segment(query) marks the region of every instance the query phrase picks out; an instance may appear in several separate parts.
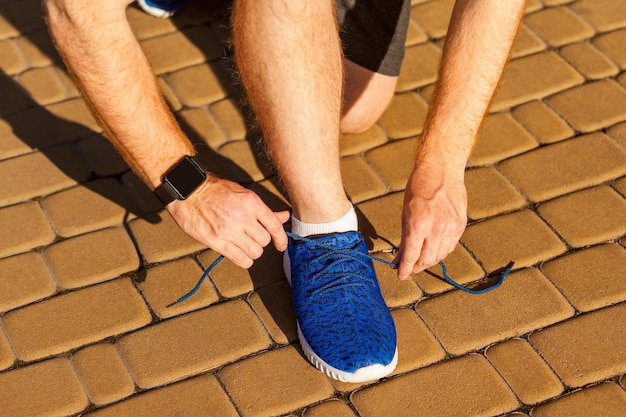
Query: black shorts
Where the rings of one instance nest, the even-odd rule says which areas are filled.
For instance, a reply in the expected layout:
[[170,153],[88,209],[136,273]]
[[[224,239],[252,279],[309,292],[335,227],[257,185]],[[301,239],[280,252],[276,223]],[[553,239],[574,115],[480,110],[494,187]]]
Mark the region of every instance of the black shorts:
[[345,57],[355,63],[372,71],[386,75],[398,76],[404,55],[404,49],[410,16],[410,0],[336,0],[337,14],[338,23]]

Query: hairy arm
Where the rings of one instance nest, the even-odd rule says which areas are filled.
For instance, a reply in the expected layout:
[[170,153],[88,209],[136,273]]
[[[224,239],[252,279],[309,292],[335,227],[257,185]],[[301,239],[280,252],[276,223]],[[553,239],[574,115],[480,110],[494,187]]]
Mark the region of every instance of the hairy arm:
[[[128,23],[125,12],[130,0],[110,0],[99,2],[72,0],[45,0],[48,24],[54,42],[87,103],[106,135],[130,166],[151,189],[158,186],[164,173],[186,155],[195,155],[195,149],[179,127],[161,94],[155,76]],[[241,267],[248,267],[261,255],[263,247],[273,239],[277,249],[284,250],[287,240],[281,224],[288,219],[288,213],[273,213],[254,193],[235,184],[209,175],[207,181],[186,200],[173,202],[166,207],[181,227],[195,239],[225,255]]]
[[404,279],[412,272],[418,272],[437,263],[453,250],[465,229],[467,218],[467,200],[464,179],[465,166],[482,123],[500,80],[523,16],[525,0],[457,0],[446,39],[440,70],[440,75],[421,139],[418,143],[414,168],[407,185],[402,216],[402,238],[397,258],[399,278]]

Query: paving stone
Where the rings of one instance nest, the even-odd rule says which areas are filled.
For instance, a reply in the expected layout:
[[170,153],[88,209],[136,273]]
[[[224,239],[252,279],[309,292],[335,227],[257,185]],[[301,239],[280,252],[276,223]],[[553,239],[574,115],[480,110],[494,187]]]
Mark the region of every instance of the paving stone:
[[489,347],[485,353],[488,359],[504,378],[520,400],[525,404],[535,404],[557,396],[563,392],[564,388],[560,381],[550,368],[524,339],[512,339],[503,343]]
[[570,192],[603,182],[626,174],[626,152],[605,135],[601,133],[594,133],[542,147],[529,153],[502,162],[499,167],[500,171],[519,189],[532,201],[543,201]]
[[[518,336],[563,320],[574,315],[574,310],[547,278],[535,269],[525,269],[511,273],[502,286],[494,291],[477,296],[459,291],[451,291],[434,298],[418,303],[416,310],[448,352],[457,355],[482,348],[492,343]],[[454,315],[449,314],[454,310]]]
[[465,182],[467,191],[468,203],[467,213],[469,218],[474,219],[479,219],[496,215],[501,213],[518,209],[526,204],[526,200],[520,194],[497,170],[492,167],[485,167],[467,170],[465,174]]
[[171,72],[207,61],[213,60],[222,56],[222,47],[216,36],[210,29],[203,26],[198,26],[169,34],[156,38],[147,39],[141,42],[142,47],[154,69],[157,74]]
[[36,252],[29,252],[24,254],[18,255],[0,260],[0,312],[4,312],[30,303],[49,296],[55,292],[56,286],[50,272],[41,255]]
[[626,26],[626,5],[622,2],[617,2],[610,0],[580,0],[571,5],[571,9],[584,19],[590,23],[601,32],[608,32]]
[[533,100],[542,98],[566,89],[584,82],[584,78],[565,61],[552,51],[548,51],[516,59],[509,62],[503,77],[503,82],[498,91],[491,108],[492,111],[497,111]]
[[200,143],[205,144],[215,150],[220,146],[225,143],[227,139],[222,131],[214,119],[207,110],[200,108],[193,108],[191,109],[186,109],[178,113],[177,116],[180,121],[181,126],[191,141],[196,144]]
[[621,29],[598,37],[593,40],[594,45],[597,47],[619,65],[621,69],[626,69],[626,52],[623,47],[626,37],[626,29]]
[[[397,275],[397,270],[392,268],[385,264],[374,261],[374,266],[381,290],[384,298],[388,306],[392,308],[408,305],[413,303],[422,297],[423,293],[414,280],[410,279],[401,281]],[[395,255],[391,253],[376,253],[375,256],[390,262],[394,259]]]
[[156,223],[150,223],[147,219],[139,218],[133,221],[128,225],[133,238],[142,257],[149,263],[155,263],[179,257],[202,250],[206,247],[193,239],[182,230],[168,212],[164,211],[160,213],[161,220]]
[[53,298],[9,312],[3,316],[4,325],[17,357],[22,360],[30,361],[54,355],[141,327],[150,322],[151,317],[141,297],[126,278],[57,296]]
[[525,12],[527,13],[531,13],[535,11],[539,10],[543,8],[543,5],[540,0],[527,0],[526,3],[526,8]]
[[[32,152],[31,147],[16,135],[10,123],[4,119],[0,119],[0,135],[3,139],[0,143],[0,160],[6,159]],[[0,86],[5,92],[4,86],[0,85]],[[9,82],[14,83],[10,79]]]
[[85,415],[92,417],[139,416],[149,412],[150,417],[191,416],[200,416],[213,415],[222,417],[237,417],[238,414],[222,388],[213,376],[205,375],[133,396],[115,404],[95,411]]
[[180,111],[183,107],[183,105],[171,87],[166,80],[164,76],[158,76],[157,79],[161,92],[165,99],[168,105],[172,111]]
[[388,107],[380,118],[378,122],[389,137],[393,139],[404,138],[421,134],[428,107],[427,103],[414,93],[396,94],[392,99]]
[[60,101],[66,98],[67,94],[64,85],[60,79],[54,67],[44,67],[31,69],[24,72],[19,76],[19,80],[34,101],[40,105],[44,105]]
[[620,383],[622,387],[626,387],[626,375],[622,375],[621,380],[620,378]]
[[606,186],[598,186],[561,197],[542,204],[537,209],[538,213],[573,247],[581,247],[620,237],[626,233],[626,225],[623,220],[626,216],[626,200],[610,187]]
[[358,134],[341,134],[339,139],[340,151],[341,156],[353,155],[376,147],[387,142],[387,137],[380,127],[377,125],[373,125],[365,132]]
[[291,295],[291,288],[288,282],[285,280],[262,288],[250,294],[247,300],[261,320],[272,338],[275,342],[281,345],[285,345],[298,340],[296,321]]
[[0,6],[0,13],[16,27],[22,33],[26,33],[38,30],[45,27],[41,2],[37,0],[24,0],[19,2],[6,2]]
[[623,354],[623,347],[626,342],[626,327],[614,324],[620,322],[626,313],[626,302],[617,305],[580,315],[570,320],[532,334],[528,339],[566,385],[570,387],[580,387],[590,383],[603,380],[626,372],[626,361]]
[[78,143],[78,149],[90,168],[96,175],[101,177],[117,175],[129,170],[128,166],[110,143],[102,135],[95,135],[84,139]]
[[613,185],[615,189],[623,195],[626,196],[626,177],[623,177],[615,182]]
[[10,75],[17,74],[26,69],[27,65],[26,61],[16,44],[13,40],[2,40],[0,43],[0,56],[4,57],[0,63],[0,71]]
[[450,19],[454,5],[454,0],[441,0],[422,3],[411,8],[411,17],[430,37],[435,39],[444,37],[446,35]]
[[30,249],[48,244],[54,240],[55,236],[45,215],[38,204],[33,201],[24,203],[0,209],[0,257],[7,257],[16,254],[29,251]]
[[214,65],[208,64],[202,64],[182,69],[171,74],[167,77],[167,81],[182,103],[187,106],[194,107],[221,100],[227,97],[231,92],[229,81],[221,69]]
[[549,104],[559,113],[577,130],[583,132],[589,132],[603,128],[624,120],[626,116],[626,90],[611,80],[602,80],[580,86],[556,95],[548,99]]
[[225,367],[218,375],[224,385],[225,389],[243,417],[250,417],[272,415],[279,415],[328,398],[334,395],[333,388],[327,377],[307,362],[302,353],[293,346],[288,346],[283,348],[272,350]]
[[13,365],[15,360],[15,356],[11,349],[8,341],[5,336],[3,331],[0,328],[0,370],[3,370]]
[[150,190],[132,171],[127,171],[122,177],[122,182],[125,188],[142,214],[145,215],[145,220],[151,223],[156,223],[161,221],[161,216],[157,212],[163,210],[163,205]]
[[470,225],[466,230],[461,239],[463,243],[477,258],[489,273],[503,267],[511,261],[515,261],[515,267],[519,268],[532,265],[544,260],[552,258],[566,251],[566,247],[542,220],[534,212],[527,210],[523,210],[503,215]]
[[341,171],[343,183],[347,194],[353,203],[357,203],[385,194],[387,188],[378,175],[374,171],[370,165],[359,155],[352,155],[341,158]]
[[512,50],[511,58],[516,58],[528,55],[542,51],[546,49],[546,44],[534,32],[529,29],[526,25],[522,24],[518,33],[518,35]]
[[619,68],[603,54],[598,51],[595,47],[588,43],[581,42],[565,46],[560,50],[560,54],[577,68],[587,79],[594,80],[614,76],[619,72]]
[[126,16],[133,32],[137,38],[142,40],[171,33],[177,30],[176,23],[171,19],[164,19],[156,18],[146,13],[134,4],[133,7],[128,7],[126,10]]
[[90,346],[75,353],[72,357],[73,364],[84,386],[87,395],[92,403],[99,405],[108,404],[124,398],[132,394],[135,390],[134,382],[125,367],[113,344],[106,343]]
[[122,228],[108,228],[64,240],[47,247],[44,251],[44,256],[56,280],[61,288],[71,289],[109,280],[128,272],[136,270],[139,266],[139,260],[133,243]]
[[392,193],[357,205],[357,214],[360,214],[359,221],[359,227],[365,238],[368,243],[368,248],[374,252],[379,252],[386,251],[399,246],[401,235],[401,214],[404,198],[404,193],[401,192],[397,193]]
[[122,225],[129,211],[134,209],[133,203],[119,182],[113,179],[101,179],[62,191],[48,196],[43,199],[41,204],[52,223],[56,231],[60,236],[69,237],[106,227]]
[[210,111],[215,117],[218,123],[226,133],[230,139],[244,139],[248,131],[248,128],[244,112],[238,104],[238,99],[229,98],[210,105]]
[[340,400],[330,400],[325,402],[324,402],[308,408],[303,412],[303,417],[356,417],[353,410],[344,402]]
[[272,171],[266,162],[263,149],[255,149],[255,145],[247,140],[239,140],[225,144],[220,148],[219,153],[231,163],[227,168],[232,171],[228,178],[234,181],[243,182],[260,181],[267,178],[272,175]]
[[398,355],[399,355],[398,364],[393,375],[397,375],[432,364],[443,359],[446,353],[428,328],[411,308],[392,310],[392,315],[396,326]]
[[29,64],[30,67],[42,67],[62,62],[51,40],[49,33],[47,29],[43,29],[38,31],[28,33],[27,35],[18,37],[15,41],[17,45]]
[[577,417],[592,416],[615,417],[623,416],[626,405],[626,393],[616,384],[608,382],[580,390],[562,397],[549,403],[538,406],[532,410],[532,417],[545,417],[560,416]]
[[484,357],[477,355],[468,355],[412,372],[358,391],[352,394],[351,400],[362,417],[389,416],[389,405],[393,403],[393,415],[397,417],[432,417],[465,415],[480,416],[494,416],[515,410],[518,405],[516,398],[501,378]]
[[118,341],[118,347],[125,364],[139,387],[144,388],[151,388],[194,375],[236,360],[269,347],[271,342],[261,323],[245,302],[237,300],[221,304],[167,320],[124,336]]
[[435,82],[438,76],[439,63],[440,63],[442,52],[434,43],[428,42],[409,47],[405,49],[405,55],[400,70],[396,87],[396,91],[403,92],[411,90]]
[[[20,111],[26,109],[32,105],[32,100],[27,91],[24,90],[13,77],[8,76],[1,72],[0,73],[0,89],[2,89],[3,93],[0,97],[0,115],[4,115]],[[3,154],[11,147],[10,144],[2,143]],[[11,135],[2,135],[3,138]]]
[[493,163],[498,161],[527,151],[537,147],[537,142],[509,113],[500,113],[487,116],[468,161],[468,166],[484,165]]
[[568,7],[550,7],[529,15],[525,17],[525,23],[540,36],[551,46],[557,47],[592,37],[594,34],[594,29],[574,13]]
[[600,308],[626,300],[626,281],[623,276],[623,271],[626,271],[626,251],[616,243],[609,243],[573,252],[546,263],[541,268],[550,279],[563,293],[578,311],[588,311]]
[[415,156],[416,148],[418,141],[414,138],[410,139],[395,141],[369,151],[365,155],[366,160],[370,162],[375,172],[379,174],[385,182],[390,186],[392,190],[404,190],[408,179],[415,165]]
[[13,24],[5,17],[0,14],[0,39],[4,39],[13,38],[19,36],[19,30],[13,26]]
[[626,72],[623,73],[617,77],[617,79],[622,85],[626,87]]
[[271,177],[269,179],[249,185],[249,189],[256,193],[269,208],[274,211],[287,211],[291,209],[291,207],[285,196],[286,192],[282,190],[282,188],[277,177]]
[[79,381],[68,360],[59,358],[41,362],[0,374],[0,403],[2,403],[2,413],[6,416],[25,416],[44,415],[54,417],[72,415],[85,409],[88,405],[88,400]]
[[[47,106],[45,109],[50,112],[51,115],[63,120],[67,125],[67,122],[72,122],[78,125],[76,130],[79,131],[89,130],[95,132],[101,132],[102,130],[93,117],[84,101],[80,98],[76,98]],[[65,132],[66,128],[65,128],[57,134],[70,134],[71,132]],[[57,132],[47,132],[48,135]]]
[[[462,245],[458,244],[454,250],[444,260],[449,276],[459,283],[464,284],[475,281],[484,277],[485,273],[477,263]],[[414,279],[426,294],[434,294],[446,291],[454,288],[441,278],[441,268],[438,264],[432,267],[415,275]]]
[[533,136],[540,144],[548,144],[572,137],[574,133],[573,129],[560,117],[542,101],[533,101],[513,109],[512,114]]
[[428,36],[419,26],[419,25],[412,20],[409,20],[409,24],[405,44],[405,46],[410,46],[425,42],[428,40]]
[[607,130],[608,135],[612,138],[619,144],[621,145],[624,150],[626,150],[626,122],[620,123],[612,127]]

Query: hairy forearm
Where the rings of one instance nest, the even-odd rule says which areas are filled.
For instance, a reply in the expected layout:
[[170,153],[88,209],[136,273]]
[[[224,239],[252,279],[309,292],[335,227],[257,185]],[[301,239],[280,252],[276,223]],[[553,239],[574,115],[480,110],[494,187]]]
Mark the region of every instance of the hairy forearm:
[[450,172],[462,174],[483,120],[496,90],[507,61],[523,15],[525,0],[458,0],[455,6],[447,36],[442,59],[439,79],[425,125],[424,132],[418,146],[416,163],[436,164]]
[[125,16],[125,8],[129,1],[98,2],[95,7],[88,2],[76,2],[57,0],[47,0],[46,5],[48,23],[53,40],[87,103],[108,138],[132,168],[149,186],[154,187],[160,183],[162,174],[184,155],[194,154],[193,147],[182,132],[162,97],[154,74],[131,30]]

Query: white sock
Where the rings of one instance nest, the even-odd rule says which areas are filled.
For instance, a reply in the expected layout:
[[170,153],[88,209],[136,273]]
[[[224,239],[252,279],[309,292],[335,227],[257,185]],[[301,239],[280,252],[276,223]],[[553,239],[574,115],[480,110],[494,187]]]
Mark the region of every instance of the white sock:
[[353,206],[351,204],[349,211],[340,218],[334,221],[326,223],[305,223],[292,216],[292,221],[291,228],[293,233],[303,237],[313,235],[345,232],[352,231],[358,231],[358,220]]

